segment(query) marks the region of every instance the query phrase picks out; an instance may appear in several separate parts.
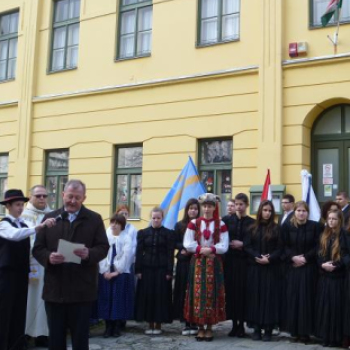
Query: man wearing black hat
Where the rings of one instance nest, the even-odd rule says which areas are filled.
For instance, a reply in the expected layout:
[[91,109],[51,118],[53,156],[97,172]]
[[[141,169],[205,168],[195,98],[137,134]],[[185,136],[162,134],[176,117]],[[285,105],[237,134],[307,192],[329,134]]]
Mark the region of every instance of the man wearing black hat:
[[24,203],[30,199],[23,195],[23,191],[16,189],[11,189],[5,192],[4,200],[0,202],[8,210],[8,214],[0,221],[0,350],[22,350],[24,347],[24,340],[28,283],[30,244],[29,237],[39,231],[44,227],[51,227],[56,224],[54,219],[48,219],[33,228],[29,228],[20,217],[24,208]]

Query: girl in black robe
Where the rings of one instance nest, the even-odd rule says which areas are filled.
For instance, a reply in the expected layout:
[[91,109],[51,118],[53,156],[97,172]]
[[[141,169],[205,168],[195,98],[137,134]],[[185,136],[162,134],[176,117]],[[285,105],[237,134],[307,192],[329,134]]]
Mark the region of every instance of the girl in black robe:
[[161,323],[165,322],[169,324],[172,320],[172,283],[174,255],[174,232],[162,226],[163,215],[163,210],[159,208],[154,208],[151,213],[151,226],[139,231],[137,237],[137,242],[135,268],[135,272],[138,279],[135,302],[135,320],[139,322],[145,321],[149,323],[149,328],[144,333],[148,335],[158,335],[162,333],[161,328]]
[[350,227],[348,226],[347,230],[344,230],[342,239],[344,251],[343,259],[346,270],[344,290],[345,297],[344,298],[345,302],[344,313],[344,338],[345,336],[344,343],[345,345],[350,348],[350,291]]
[[199,201],[193,198],[188,200],[185,207],[183,219],[175,224],[175,248],[178,252],[176,256],[177,260],[173,304],[173,317],[180,320],[180,322],[185,322],[185,327],[182,331],[182,335],[196,335],[198,332],[198,328],[196,324],[191,324],[185,321],[183,313],[188,279],[189,270],[192,253],[190,253],[184,248],[183,243],[184,234],[190,221],[199,217],[200,211]]
[[245,336],[244,324],[246,313],[245,309],[246,305],[247,265],[247,254],[243,249],[243,240],[250,228],[255,222],[251,217],[247,216],[247,210],[249,206],[249,201],[247,195],[243,193],[240,193],[235,196],[235,206],[236,214],[224,217],[223,220],[227,227],[229,232],[229,249],[224,258],[224,273],[225,283],[226,305],[226,316],[228,320],[232,320],[232,329],[228,335],[232,337],[236,336],[241,337]]
[[254,327],[253,340],[261,340],[261,330],[264,329],[263,341],[271,341],[272,329],[279,324],[280,317],[279,313],[280,305],[280,266],[281,244],[279,226],[274,222],[275,214],[274,206],[271,201],[265,200],[261,202],[258,210],[256,222],[246,235],[244,243],[244,249],[248,255],[247,284],[247,296],[246,321]]
[[294,215],[290,222],[282,226],[282,237],[284,248],[284,255],[286,258],[287,269],[286,284],[286,308],[284,313],[285,323],[285,330],[298,340],[304,342],[308,342],[311,334],[313,334],[314,328],[315,299],[318,273],[317,268],[317,249],[319,237],[322,226],[318,223],[307,219],[309,214],[309,208],[306,202],[300,201],[295,204]]
[[316,310],[315,335],[323,340],[323,346],[339,346],[343,339],[344,295],[344,287],[345,267],[343,258],[344,256],[343,241],[344,233],[342,229],[343,223],[343,216],[341,211],[337,210],[330,210],[327,216],[327,224],[320,238],[318,257],[318,264],[320,268],[320,278],[318,283],[316,303]]

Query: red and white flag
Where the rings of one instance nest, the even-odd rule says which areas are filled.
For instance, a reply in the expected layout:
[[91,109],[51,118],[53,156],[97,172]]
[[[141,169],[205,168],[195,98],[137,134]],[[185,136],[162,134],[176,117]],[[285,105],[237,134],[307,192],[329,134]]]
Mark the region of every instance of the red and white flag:
[[261,201],[266,200],[272,200],[271,182],[270,177],[270,170],[268,169],[267,175],[265,181],[261,198]]

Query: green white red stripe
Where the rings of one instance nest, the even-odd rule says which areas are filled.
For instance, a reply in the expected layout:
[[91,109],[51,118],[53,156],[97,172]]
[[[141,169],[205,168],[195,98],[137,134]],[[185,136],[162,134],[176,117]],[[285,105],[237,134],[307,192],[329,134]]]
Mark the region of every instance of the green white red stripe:
[[330,0],[330,1],[325,12],[321,18],[322,26],[326,26],[329,22],[335,13],[337,11],[341,8],[342,4],[342,0]]

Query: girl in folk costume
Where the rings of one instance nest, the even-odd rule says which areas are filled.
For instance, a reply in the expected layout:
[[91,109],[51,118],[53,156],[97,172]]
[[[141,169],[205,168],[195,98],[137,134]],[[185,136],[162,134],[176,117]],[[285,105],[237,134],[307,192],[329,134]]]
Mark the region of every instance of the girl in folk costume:
[[[176,273],[174,289],[173,308],[173,313],[174,319],[179,319],[181,323],[185,321],[183,313],[184,309],[184,305],[187,287],[188,277],[191,258],[193,254],[186,250],[183,245],[184,234],[190,221],[199,217],[200,212],[200,208],[198,200],[194,198],[188,200],[185,207],[183,219],[175,224],[175,247],[178,251],[176,258],[177,258]],[[198,329],[197,325],[186,322],[185,327],[182,331],[182,335],[195,335],[198,333]]]
[[330,210],[327,216],[327,224],[320,238],[318,257],[318,264],[320,268],[320,277],[317,290],[316,309],[315,335],[323,339],[323,346],[339,346],[343,339],[344,293],[344,285],[345,269],[344,258],[347,254],[346,243],[344,242],[343,219],[343,213],[339,210]]
[[252,340],[261,340],[261,329],[265,330],[263,338],[264,341],[271,341],[272,329],[279,324],[280,317],[279,313],[280,305],[280,257],[282,248],[281,244],[279,226],[274,222],[275,212],[272,202],[268,200],[261,201],[258,211],[256,223],[252,226],[245,238],[244,243],[244,248],[248,255],[247,284],[247,298],[246,319],[249,324],[253,325],[254,331]]
[[105,320],[106,326],[104,337],[112,336],[116,337],[120,337],[120,324],[121,322],[132,318],[134,306],[134,280],[130,276],[130,270],[132,258],[132,237],[125,231],[126,221],[125,216],[116,214],[110,219],[110,226],[107,231],[107,235],[110,247],[107,257],[99,263],[100,268],[99,281],[98,306],[98,318]]
[[290,221],[282,226],[282,237],[287,266],[286,287],[286,294],[282,297],[286,298],[286,308],[284,316],[285,322],[283,326],[297,341],[308,342],[310,334],[313,334],[314,327],[315,300],[317,281],[317,248],[322,225],[314,221],[308,220],[309,210],[307,203],[303,201],[300,201],[295,204],[294,215]]
[[200,327],[196,339],[200,341],[204,340],[209,341],[213,340],[212,325],[217,323],[226,319],[225,310],[225,295],[223,269],[221,255],[227,251],[228,247],[228,233],[225,224],[219,219],[217,203],[219,199],[215,194],[207,193],[199,197],[199,201],[202,207],[203,216],[190,222],[186,231],[184,239],[184,248],[189,252],[194,253],[191,259],[187,293],[185,303],[184,316],[188,323],[195,323]]

